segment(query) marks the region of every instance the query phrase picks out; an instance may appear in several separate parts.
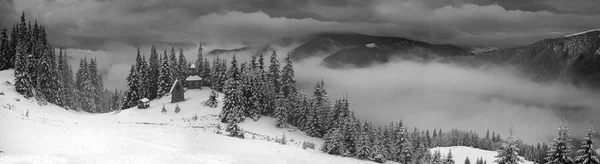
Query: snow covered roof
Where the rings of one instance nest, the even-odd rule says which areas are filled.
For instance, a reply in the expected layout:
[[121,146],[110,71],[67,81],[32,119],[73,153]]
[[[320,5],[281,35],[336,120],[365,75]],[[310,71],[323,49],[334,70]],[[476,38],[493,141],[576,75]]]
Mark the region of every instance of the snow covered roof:
[[148,98],[144,98],[139,100],[144,103],[149,102],[149,99]]
[[196,68],[196,65],[195,64],[191,64],[190,68]]
[[188,76],[190,77],[186,78],[186,81],[197,81],[202,80],[202,78],[196,75],[192,76]]
[[178,83],[178,79],[176,79],[172,85],[171,89],[170,89],[169,93],[173,93],[172,92],[177,84]]
[[370,44],[366,44],[365,46],[371,48],[377,47],[378,46],[374,43],[368,43]]

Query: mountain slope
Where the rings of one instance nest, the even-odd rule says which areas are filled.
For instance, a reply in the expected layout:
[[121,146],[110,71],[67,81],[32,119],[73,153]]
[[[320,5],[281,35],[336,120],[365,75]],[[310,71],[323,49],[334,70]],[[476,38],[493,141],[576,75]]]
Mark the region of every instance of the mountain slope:
[[341,67],[345,65],[351,65],[361,67],[365,67],[377,63],[385,63],[395,57],[413,60],[432,60],[437,57],[458,56],[470,56],[474,54],[455,46],[451,45],[436,45],[418,41],[397,37],[390,37],[374,36],[352,33],[324,33],[317,36],[313,39],[301,45],[293,50],[290,55],[295,60],[300,60],[311,57],[325,57],[323,62],[326,66],[333,67]]
[[226,54],[242,52],[248,51],[252,49],[251,47],[240,47],[242,48],[228,49],[215,49],[208,52],[208,55],[217,55]]
[[[220,108],[210,108],[198,105],[208,98],[211,89],[189,90],[185,93],[186,101],[175,104],[170,103],[170,96],[151,101],[148,109],[131,108],[117,113],[93,114],[66,110],[52,104],[40,105],[32,100],[25,99],[14,90],[12,70],[0,72],[0,112],[0,163],[119,163],[181,163],[232,164],[295,163],[374,163],[367,161],[328,155],[317,150],[301,148],[299,143],[306,141],[315,143],[317,148],[323,143],[320,139],[306,136],[300,131],[290,132],[284,129],[275,128],[273,120],[269,118],[263,118],[256,122],[249,120],[239,125],[249,132],[245,134],[246,139],[238,139],[215,133],[216,130],[224,133],[224,126],[217,119]],[[287,146],[264,139],[280,137],[284,132],[288,140]],[[180,113],[173,113],[176,104],[182,109]],[[164,104],[168,112],[164,114],[160,112]],[[197,121],[191,118],[198,116]],[[218,126],[223,127],[219,131]]]
[[565,37],[544,40],[520,47],[499,49],[482,53],[473,58],[474,62],[492,63],[502,65],[510,65],[515,66],[535,80],[544,81],[561,80],[580,85],[592,86],[596,88],[600,86],[600,31],[591,31]]

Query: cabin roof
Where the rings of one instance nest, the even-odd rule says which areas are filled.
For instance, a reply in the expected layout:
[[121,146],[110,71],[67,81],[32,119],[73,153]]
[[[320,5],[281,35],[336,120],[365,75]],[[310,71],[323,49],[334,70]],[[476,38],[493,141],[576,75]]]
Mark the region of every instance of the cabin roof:
[[190,77],[186,78],[186,81],[198,81],[203,79],[199,76],[195,75],[193,76],[188,76]]
[[144,103],[151,101],[147,98],[144,98],[139,100]]
[[169,92],[170,93],[172,93],[176,85],[182,85],[177,83],[179,82],[178,79],[176,79],[173,84]]

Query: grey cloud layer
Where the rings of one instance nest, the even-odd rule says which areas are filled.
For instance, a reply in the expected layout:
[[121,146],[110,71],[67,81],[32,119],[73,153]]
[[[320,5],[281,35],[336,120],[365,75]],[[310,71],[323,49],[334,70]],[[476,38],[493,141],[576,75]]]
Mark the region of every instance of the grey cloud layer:
[[574,32],[600,27],[599,11],[593,6],[600,7],[600,2],[592,0],[577,0],[567,3],[563,0],[442,0],[343,0],[329,1],[307,0],[123,0],[0,0],[1,25],[5,27],[18,19],[18,11],[26,11],[29,17],[45,23],[50,31],[52,41],[58,46],[87,49],[102,49],[111,42],[119,42],[135,46],[158,43],[188,46],[198,42],[209,42],[215,39],[220,42],[268,41],[285,36],[327,31],[350,31],[370,34],[399,36],[437,43],[451,43],[461,45],[509,46],[528,43],[540,39],[558,36]]

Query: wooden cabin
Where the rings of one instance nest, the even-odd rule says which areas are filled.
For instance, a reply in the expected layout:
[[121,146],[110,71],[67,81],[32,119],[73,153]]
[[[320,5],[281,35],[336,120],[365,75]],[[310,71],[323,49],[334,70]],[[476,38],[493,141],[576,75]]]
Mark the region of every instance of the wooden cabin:
[[171,103],[173,103],[180,102],[185,100],[184,95],[184,93],[185,91],[183,86],[179,80],[175,80],[175,81],[172,86],[170,92],[172,99]]
[[194,75],[195,76],[191,76],[187,78],[186,79],[186,85],[188,89],[201,89],[202,83],[202,78],[200,76]]
[[138,109],[144,109],[149,107],[150,106],[149,103],[150,100],[147,98],[142,98],[144,99],[140,99],[138,102]]

